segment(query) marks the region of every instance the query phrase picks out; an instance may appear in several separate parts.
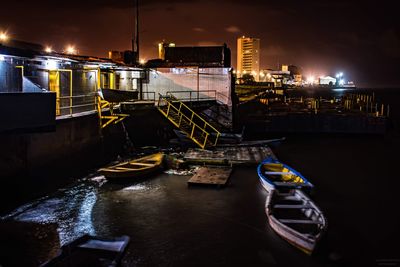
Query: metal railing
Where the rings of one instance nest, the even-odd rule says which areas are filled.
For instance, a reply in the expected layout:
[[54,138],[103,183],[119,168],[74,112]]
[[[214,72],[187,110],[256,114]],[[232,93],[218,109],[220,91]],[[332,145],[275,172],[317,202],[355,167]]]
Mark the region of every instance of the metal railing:
[[69,115],[71,116],[75,114],[92,111],[96,111],[97,100],[96,99],[96,92],[91,92],[91,93],[83,95],[64,96],[56,98],[57,104],[56,106],[57,110],[57,116],[65,116]]
[[[143,100],[150,100],[156,102],[156,92],[152,91],[148,92],[142,92]],[[147,97],[144,96],[146,95]]]
[[[185,104],[181,101],[171,94],[163,97],[160,93],[158,104],[159,109],[162,114],[167,118],[177,127],[186,133],[190,139],[191,139],[198,145],[203,149],[205,148],[209,141],[214,147],[217,143],[220,135],[220,132],[210,124],[203,118],[196,113]],[[188,129],[185,129],[185,122],[189,126]],[[211,140],[212,137],[215,140]],[[165,111],[165,106],[167,107]]]
[[[174,97],[182,101],[189,102],[198,101],[202,101],[217,100],[217,91],[215,90],[202,90],[198,91],[186,90],[184,91],[167,91],[166,94],[168,96],[173,94]],[[184,95],[181,98],[180,95]]]

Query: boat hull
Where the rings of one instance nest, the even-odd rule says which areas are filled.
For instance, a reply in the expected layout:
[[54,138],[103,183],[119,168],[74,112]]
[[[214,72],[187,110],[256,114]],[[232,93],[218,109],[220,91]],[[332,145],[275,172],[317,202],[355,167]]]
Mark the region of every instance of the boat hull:
[[138,99],[138,92],[136,91],[121,90],[113,89],[101,89],[101,91],[103,99],[109,102],[116,103],[134,100]]
[[125,162],[114,165],[107,168],[101,168],[98,172],[103,175],[108,179],[114,181],[125,181],[126,179],[139,178],[144,177],[157,172],[161,170],[163,166],[162,166],[164,154],[160,153],[155,154]]
[[128,171],[121,173],[119,172],[115,172],[111,170],[100,170],[99,172],[100,174],[105,176],[107,179],[112,180],[118,180],[134,178],[140,178],[157,172],[161,170],[161,166],[154,166],[156,167],[149,168],[145,170],[139,171]]
[[[313,186],[305,177],[295,170],[289,166],[278,161],[270,157],[268,157],[262,162],[258,165],[257,170],[258,175],[262,186],[267,192],[271,192],[277,189],[281,189],[286,188],[286,189],[295,188],[304,188],[308,190],[310,190]],[[272,179],[267,175],[265,173],[264,165],[269,163],[278,164],[282,164],[283,168],[287,169],[288,170],[294,175],[295,175],[301,179],[302,183],[290,183],[292,182],[287,183],[286,184],[284,180],[278,181]]]
[[[312,211],[317,215],[312,217],[309,222],[312,222],[318,225],[318,231],[312,234],[307,233],[302,233],[287,224],[282,222],[276,215],[276,211],[273,206],[277,203],[276,199],[280,192],[277,191],[270,193],[267,198],[266,205],[266,212],[270,226],[276,233],[292,245],[306,253],[306,254],[311,255],[315,249],[318,241],[319,241],[326,230],[327,226],[327,221],[320,209],[300,190],[292,190],[294,198],[298,197],[298,200],[302,200],[302,204],[307,204]],[[304,214],[310,214],[310,211],[304,209]]]

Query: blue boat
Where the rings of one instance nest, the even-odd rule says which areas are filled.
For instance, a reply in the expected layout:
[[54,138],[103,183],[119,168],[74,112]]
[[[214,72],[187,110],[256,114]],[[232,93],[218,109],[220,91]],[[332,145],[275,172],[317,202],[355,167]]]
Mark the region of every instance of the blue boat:
[[260,181],[263,187],[269,192],[271,192],[277,189],[297,189],[306,188],[311,189],[313,186],[303,175],[289,166],[271,157],[268,157],[259,164],[257,170]]

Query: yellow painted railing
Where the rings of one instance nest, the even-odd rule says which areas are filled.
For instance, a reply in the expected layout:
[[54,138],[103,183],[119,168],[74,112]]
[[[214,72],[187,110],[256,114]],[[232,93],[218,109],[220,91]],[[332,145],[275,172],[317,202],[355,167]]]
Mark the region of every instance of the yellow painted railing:
[[158,103],[158,107],[161,113],[172,123],[178,128],[182,131],[193,141],[200,147],[203,149],[208,145],[215,146],[221,133],[216,129],[204,119],[196,113],[190,108],[171,94],[169,94],[165,96],[160,95]]
[[[104,100],[99,96],[97,96],[97,110],[99,117],[99,125],[100,129],[103,129],[112,123],[116,124],[120,122],[130,115],[127,114],[115,113],[114,108],[115,104]],[[109,115],[104,115],[103,112],[105,108],[109,113]]]

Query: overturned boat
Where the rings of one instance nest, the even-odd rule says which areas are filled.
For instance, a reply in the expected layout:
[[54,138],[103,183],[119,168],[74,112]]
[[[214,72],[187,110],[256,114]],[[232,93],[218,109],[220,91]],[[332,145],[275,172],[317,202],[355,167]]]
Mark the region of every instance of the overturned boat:
[[136,100],[138,99],[138,91],[110,89],[103,88],[98,91],[98,93],[101,98],[108,102],[115,103]]
[[43,267],[53,267],[76,266],[101,266],[114,267],[119,266],[130,240],[129,236],[124,236],[113,238],[103,238],[87,235],[85,235],[68,244],[63,246],[56,257],[41,265]]
[[266,203],[266,212],[271,228],[279,235],[291,244],[310,255],[314,251],[317,244],[326,230],[327,228],[327,221],[322,212],[305,193],[298,189],[294,189],[287,193],[281,193],[278,191],[274,191],[268,195]]
[[281,189],[306,188],[311,189],[313,186],[303,175],[289,166],[271,157],[268,157],[259,164],[257,170],[258,175],[261,183],[264,188],[269,192],[271,192],[276,189]]

